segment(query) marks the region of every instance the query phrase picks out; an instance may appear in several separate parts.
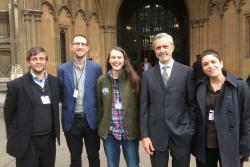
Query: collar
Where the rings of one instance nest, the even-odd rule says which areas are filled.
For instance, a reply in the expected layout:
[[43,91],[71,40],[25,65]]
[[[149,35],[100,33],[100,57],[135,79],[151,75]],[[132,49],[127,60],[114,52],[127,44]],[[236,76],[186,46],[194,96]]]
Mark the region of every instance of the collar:
[[83,66],[82,66],[78,64],[77,64],[75,60],[73,60],[73,64],[75,68],[82,70],[85,68],[86,64],[86,58],[84,56],[83,62],[84,60]]
[[168,64],[162,64],[159,60],[159,64],[161,71],[163,67],[167,65],[168,68],[172,69],[174,62],[174,60],[175,59],[171,58]]
[[[30,73],[32,77],[32,79],[40,80],[41,81],[37,76],[36,74],[32,73],[31,69],[30,72]],[[41,80],[44,80],[48,78],[48,74],[49,73],[45,72],[45,77]]]
[[[222,71],[224,76],[225,76],[225,84],[227,83],[235,87],[237,87],[237,78],[232,75],[224,70]],[[197,86],[201,84],[207,84],[209,80],[209,77],[205,75],[206,76],[201,77],[197,82]]]
[[[122,68],[122,70],[118,79],[121,80],[122,78],[122,80],[126,78],[126,73]],[[112,74],[112,70],[111,69],[107,71],[108,76],[112,79],[113,79]]]

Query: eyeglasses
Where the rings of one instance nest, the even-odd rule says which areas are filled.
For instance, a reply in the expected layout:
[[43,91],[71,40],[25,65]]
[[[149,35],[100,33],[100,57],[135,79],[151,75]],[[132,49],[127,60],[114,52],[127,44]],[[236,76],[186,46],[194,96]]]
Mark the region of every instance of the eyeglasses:
[[46,57],[32,57],[31,56],[30,61],[37,61],[35,62],[41,61],[39,62],[43,61],[46,61]]
[[78,47],[81,45],[83,47],[85,47],[89,45],[87,43],[75,42],[73,43],[72,44]]

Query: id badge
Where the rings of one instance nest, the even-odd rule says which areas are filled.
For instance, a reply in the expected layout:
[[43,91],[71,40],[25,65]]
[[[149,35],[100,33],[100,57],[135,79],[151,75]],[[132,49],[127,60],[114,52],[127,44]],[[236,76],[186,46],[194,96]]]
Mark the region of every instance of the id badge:
[[214,110],[209,110],[209,113],[208,120],[213,121],[214,121]]
[[50,96],[41,96],[42,103],[45,104],[50,104],[51,103],[49,97]]
[[115,109],[122,109],[122,103],[118,102],[116,102],[115,105]]
[[75,89],[73,95],[74,98],[77,98],[78,96],[78,91],[79,90]]

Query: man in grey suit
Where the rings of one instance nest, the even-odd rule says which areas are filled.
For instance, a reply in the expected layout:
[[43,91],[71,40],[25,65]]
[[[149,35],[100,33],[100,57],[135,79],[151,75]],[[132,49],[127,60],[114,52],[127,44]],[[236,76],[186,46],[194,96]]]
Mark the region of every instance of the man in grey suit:
[[153,68],[143,73],[141,86],[140,113],[140,123],[142,143],[145,150],[150,156],[152,167],[164,167],[168,166],[169,152],[172,157],[172,167],[188,167],[190,160],[191,139],[194,132],[195,120],[195,104],[193,100],[194,98],[194,94],[191,82],[192,69],[189,67],[175,61],[172,57],[172,53],[174,50],[173,38],[168,34],[164,33],[160,33],[155,36],[153,40],[153,48],[159,61]]

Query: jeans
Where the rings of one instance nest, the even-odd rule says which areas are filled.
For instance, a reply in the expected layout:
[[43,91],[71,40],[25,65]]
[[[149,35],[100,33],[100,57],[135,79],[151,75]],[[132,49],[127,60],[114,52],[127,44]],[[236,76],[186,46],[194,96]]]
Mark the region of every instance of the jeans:
[[88,159],[89,163],[89,167],[100,167],[99,151],[100,147],[100,139],[97,132],[97,129],[92,129],[91,130],[85,116],[84,118],[75,117],[74,120],[72,127],[69,132],[65,133],[65,135],[67,143],[71,156],[71,162],[70,167],[82,167],[82,162],[81,158],[83,146],[83,138],[85,145]]
[[107,139],[103,139],[103,143],[106,156],[107,160],[108,167],[119,167],[120,155],[120,146],[122,146],[123,154],[124,157],[127,165],[127,167],[139,167],[139,151],[138,153],[139,141],[137,140],[128,141],[130,140],[124,140],[118,141],[120,140],[115,139],[113,135],[108,135]]

